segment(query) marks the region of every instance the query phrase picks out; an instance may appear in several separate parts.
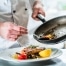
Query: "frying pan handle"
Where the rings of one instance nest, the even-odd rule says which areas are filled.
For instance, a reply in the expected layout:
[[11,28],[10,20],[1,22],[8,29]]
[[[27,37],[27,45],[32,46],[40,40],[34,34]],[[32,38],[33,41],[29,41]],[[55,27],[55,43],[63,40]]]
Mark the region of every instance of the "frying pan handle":
[[37,18],[43,22],[44,24],[46,21],[43,15],[39,14],[38,14]]

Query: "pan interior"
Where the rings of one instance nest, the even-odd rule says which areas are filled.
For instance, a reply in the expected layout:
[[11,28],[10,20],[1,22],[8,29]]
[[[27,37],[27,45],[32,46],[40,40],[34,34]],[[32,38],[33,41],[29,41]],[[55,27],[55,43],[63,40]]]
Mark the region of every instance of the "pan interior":
[[49,30],[43,33],[39,34],[39,38],[40,37],[51,34],[52,35],[54,35],[54,38],[50,40],[56,39],[65,35],[66,35],[66,24],[62,24],[62,25],[59,24],[53,27],[51,28],[53,29],[47,29]]
[[53,33],[55,34],[57,38],[62,37],[64,35],[66,35],[66,24],[62,24],[64,25],[57,26],[54,30]]
[[[53,40],[61,37],[65,35],[66,35],[66,16],[60,16],[62,17],[58,17],[50,20],[43,24],[38,27],[34,34],[39,37],[43,36],[50,33],[55,35],[56,36],[52,39],[50,40]],[[35,39],[37,39],[36,37]]]
[[[48,43],[53,44],[54,43],[55,44],[62,41],[65,41],[66,37],[66,16],[59,16],[61,17],[57,17],[53,19],[49,20],[43,24],[38,27],[35,31],[33,35],[34,38],[38,41],[42,43],[45,43],[50,44]],[[54,38],[53,38],[49,40],[47,39],[48,40],[41,39],[43,40],[39,40],[39,38],[42,38],[40,37],[48,34],[52,34],[55,35]]]

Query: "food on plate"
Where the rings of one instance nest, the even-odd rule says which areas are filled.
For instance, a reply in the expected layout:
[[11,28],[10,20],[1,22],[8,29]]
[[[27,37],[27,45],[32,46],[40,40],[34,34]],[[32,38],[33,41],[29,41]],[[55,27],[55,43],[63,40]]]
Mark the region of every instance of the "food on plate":
[[31,45],[27,47],[22,49],[20,52],[15,52],[12,56],[12,58],[20,60],[33,59],[41,58],[45,58],[50,56],[52,52],[52,50],[47,48],[36,46]]
[[49,57],[52,52],[52,50],[50,49],[45,49],[47,50],[43,50],[39,52],[39,55],[44,58],[47,57]]

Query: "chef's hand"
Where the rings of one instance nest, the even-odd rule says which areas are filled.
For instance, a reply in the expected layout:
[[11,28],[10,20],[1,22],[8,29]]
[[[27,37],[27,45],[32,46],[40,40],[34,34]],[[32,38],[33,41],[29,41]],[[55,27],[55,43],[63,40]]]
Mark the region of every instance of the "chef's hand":
[[45,16],[45,11],[44,13],[43,4],[42,6],[41,2],[37,1],[35,3],[34,1],[33,9],[32,18],[36,20],[39,20],[35,17],[39,14],[43,14],[41,15]]
[[18,39],[18,37],[23,36],[21,35],[27,34],[27,29],[21,26],[17,26],[17,25],[10,22],[4,22],[6,23],[1,23],[0,26],[0,36],[5,39],[12,41],[14,41]]

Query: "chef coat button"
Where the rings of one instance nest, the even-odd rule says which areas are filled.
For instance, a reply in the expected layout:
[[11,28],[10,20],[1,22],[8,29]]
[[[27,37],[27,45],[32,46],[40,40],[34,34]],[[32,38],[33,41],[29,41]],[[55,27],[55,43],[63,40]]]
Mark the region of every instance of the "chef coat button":
[[25,8],[25,11],[27,11],[27,8]]
[[13,13],[16,13],[16,10],[13,10]]

